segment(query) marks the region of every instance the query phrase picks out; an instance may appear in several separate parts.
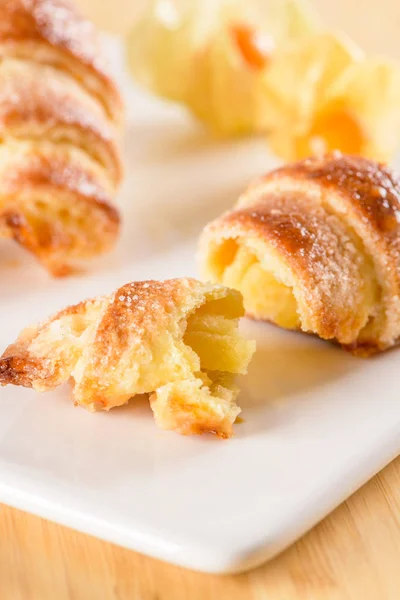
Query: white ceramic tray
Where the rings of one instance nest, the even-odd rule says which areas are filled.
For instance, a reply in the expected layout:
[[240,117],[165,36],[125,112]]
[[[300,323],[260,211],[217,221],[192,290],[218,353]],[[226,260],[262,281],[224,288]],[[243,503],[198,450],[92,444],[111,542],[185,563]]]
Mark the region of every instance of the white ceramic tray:
[[[240,398],[245,422],[236,426],[236,437],[226,442],[211,437],[189,438],[156,429],[149,406],[140,401],[108,413],[91,414],[72,405],[68,388],[43,395],[22,388],[0,388],[0,501],[153,556],[194,569],[217,573],[245,570],[275,555],[318,521],[400,452],[399,350],[365,362],[312,337],[281,331],[271,326],[244,322],[244,330],[257,339],[258,348]],[[129,106],[126,146],[127,179],[120,198],[126,222],[121,244],[114,254],[97,262],[89,276],[56,281],[49,278],[32,260],[11,244],[0,242],[0,350],[14,339],[20,328],[61,307],[89,295],[107,292],[130,280],[196,274],[194,255],[197,235],[205,223],[231,205],[250,178],[274,165],[262,140],[230,143],[211,141],[177,109],[147,98],[128,85],[125,75],[121,75]],[[118,65],[118,47],[112,48]]]

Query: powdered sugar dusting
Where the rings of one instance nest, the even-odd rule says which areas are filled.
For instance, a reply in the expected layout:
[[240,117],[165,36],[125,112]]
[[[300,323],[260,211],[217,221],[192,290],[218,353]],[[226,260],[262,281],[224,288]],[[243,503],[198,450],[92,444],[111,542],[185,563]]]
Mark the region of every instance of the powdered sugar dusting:
[[106,65],[100,47],[98,35],[94,24],[81,16],[74,5],[66,0],[3,0],[1,9],[3,22],[0,26],[0,37],[4,37],[7,32],[13,33],[16,38],[19,30],[20,35],[42,38],[56,47],[60,47],[69,52],[85,63],[92,66],[100,72],[106,72]]
[[[112,119],[120,112],[119,96],[113,83],[104,75],[102,58],[94,25],[79,16],[71,4],[58,0],[0,0],[0,132],[3,142],[2,193],[17,195],[24,190],[24,202],[4,203],[0,215],[3,225],[3,235],[13,238],[35,255],[54,275],[64,275],[71,271],[71,261],[89,258],[111,247],[117,236],[119,219],[117,211],[111,204],[113,193],[121,180],[122,170],[115,127],[104,110],[103,104],[109,108],[108,112]],[[55,201],[51,204],[47,201],[52,194]]]

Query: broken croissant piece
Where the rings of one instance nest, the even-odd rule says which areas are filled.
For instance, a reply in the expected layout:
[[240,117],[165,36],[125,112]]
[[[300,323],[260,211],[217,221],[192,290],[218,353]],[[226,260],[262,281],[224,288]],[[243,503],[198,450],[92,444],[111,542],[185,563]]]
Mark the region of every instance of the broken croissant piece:
[[253,183],[239,200],[234,210],[223,215],[207,227],[202,236],[200,253],[204,277],[237,289],[243,294],[246,313],[256,318],[273,322],[280,326],[314,333],[325,339],[333,339],[354,353],[364,356],[394,346],[400,337],[400,180],[388,167],[366,159],[334,153],[323,157],[308,159],[276,169]]
[[238,331],[238,320],[244,312],[240,293],[221,286],[201,283],[192,279],[176,279],[162,282],[152,281],[128,283],[110,295],[89,300],[63,310],[41,325],[25,329],[14,344],[9,346],[0,360],[0,383],[19,385],[45,391],[53,389],[72,378],[74,401],[90,410],[107,410],[124,404],[135,395],[148,393],[156,422],[161,428],[175,430],[183,434],[197,434],[212,432],[223,438],[231,437],[233,424],[240,410],[235,401],[239,390],[234,383],[235,374],[244,373],[255,350],[255,343],[242,338]]
[[0,236],[12,238],[30,252],[54,275],[65,275],[81,262],[107,251],[115,244],[119,230],[119,214],[112,204],[123,173],[118,143],[118,130],[122,116],[122,101],[117,89],[104,68],[95,27],[79,15],[72,5],[62,0],[0,0],[0,135],[2,142],[0,157]]

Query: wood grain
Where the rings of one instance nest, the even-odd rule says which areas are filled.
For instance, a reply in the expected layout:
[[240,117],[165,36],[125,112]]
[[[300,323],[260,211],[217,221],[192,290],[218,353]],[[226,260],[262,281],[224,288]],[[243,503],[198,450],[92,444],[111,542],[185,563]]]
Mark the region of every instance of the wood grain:
[[266,600],[400,600],[400,457],[390,465],[302,539],[281,555],[267,564],[246,574],[231,576],[213,576],[196,573],[157,561],[26,514],[0,505],[0,600],[189,600],[227,599]]

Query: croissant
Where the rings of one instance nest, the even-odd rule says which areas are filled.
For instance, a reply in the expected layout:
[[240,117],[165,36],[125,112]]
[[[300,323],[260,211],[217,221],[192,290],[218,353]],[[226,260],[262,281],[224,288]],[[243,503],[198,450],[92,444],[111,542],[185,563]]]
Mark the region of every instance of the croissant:
[[12,238],[35,255],[53,275],[67,274],[73,265],[110,249],[115,242],[119,231],[119,214],[113,206],[113,199],[122,177],[122,171],[117,132],[122,113],[122,101],[114,84],[103,68],[93,25],[82,19],[70,5],[56,0],[0,0],[0,135],[3,142],[0,153],[0,235]]
[[206,227],[201,239],[200,254],[204,278],[239,289],[243,295],[246,313],[254,318],[271,321],[283,327],[311,332],[325,339],[335,340],[355,354],[366,356],[393,346],[400,337],[400,179],[387,167],[369,160],[337,153],[308,159],[276,169],[252,184],[239,200],[234,210],[225,214]]
[[49,391],[72,378],[75,403],[92,411],[109,409],[125,404],[131,398],[139,394],[148,394],[156,422],[160,428],[175,430],[183,434],[196,434],[212,432],[223,438],[232,436],[232,426],[240,410],[235,401],[238,391],[234,383],[234,374],[245,373],[256,343],[243,339],[238,331],[238,320],[244,313],[241,295],[236,291],[190,279],[176,279],[162,282],[152,281],[128,283],[108,296],[95,298],[64,309],[42,324],[25,329],[14,343],[7,348],[0,360],[0,385],[11,384],[34,388],[38,391]]

